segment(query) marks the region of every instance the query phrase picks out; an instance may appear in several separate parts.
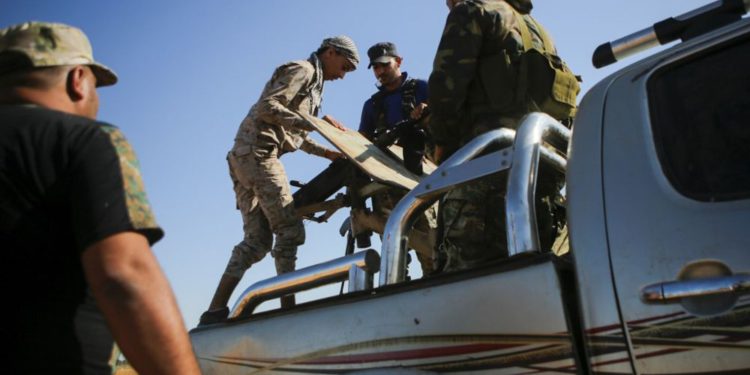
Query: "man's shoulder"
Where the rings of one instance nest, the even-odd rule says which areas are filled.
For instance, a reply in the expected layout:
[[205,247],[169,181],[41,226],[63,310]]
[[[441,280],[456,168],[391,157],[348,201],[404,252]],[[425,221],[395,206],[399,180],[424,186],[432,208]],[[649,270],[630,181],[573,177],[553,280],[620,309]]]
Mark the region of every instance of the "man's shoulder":
[[377,97],[379,92],[377,92],[372,95],[366,100],[365,99],[364,105],[366,106],[370,106],[374,102]]
[[528,0],[465,0],[455,7],[457,8],[461,6],[474,7],[486,7],[507,6],[511,6],[515,7],[524,8],[524,3],[532,3]]
[[292,60],[294,61],[289,61],[281,65],[277,69],[277,71],[292,72],[302,72],[312,74],[315,72],[315,67],[310,61],[306,60]]
[[315,74],[315,67],[309,61],[303,60],[296,60],[287,62],[277,67],[272,78],[273,81],[280,82],[288,85],[292,82],[311,82]]
[[474,10],[496,5],[494,6],[498,6],[506,1],[502,0],[465,0],[454,7],[452,11],[476,11]]
[[93,120],[68,113],[33,104],[15,104],[13,105],[4,105],[0,106],[0,114],[5,118],[15,117],[29,122],[33,121],[52,122],[77,122],[81,123],[94,122]]
[[410,78],[407,80],[414,82],[412,83],[418,87],[427,86],[428,84],[427,80],[420,78]]
[[414,90],[421,93],[422,92],[428,90],[428,83],[425,79],[409,77],[399,89],[399,91],[403,92],[409,90]]
[[418,96],[422,96],[427,97],[428,95],[429,89],[429,85],[427,81],[423,79],[415,79],[416,83],[415,88]]
[[[454,7],[454,9],[450,12],[455,13],[460,13],[466,16],[477,16],[486,15],[494,13],[500,13],[503,15],[511,14],[518,7],[522,7],[516,1],[496,0],[466,0]],[[523,13],[528,13],[528,11],[520,11]]]
[[104,131],[105,132],[112,132],[118,128],[114,125],[108,123],[69,113],[34,105],[4,105],[0,107],[0,117],[8,124],[12,124],[32,132],[36,127],[42,127],[46,128],[53,127],[64,133],[71,133],[75,134],[80,133]]
[[500,13],[506,13],[506,9],[512,9],[505,1],[499,0],[466,0],[459,3],[450,10],[445,28],[446,31],[451,30],[455,33],[461,32],[471,24],[479,22],[496,21],[493,14]]
[[428,83],[426,80],[419,78],[414,78],[408,77],[403,83],[403,84],[396,89],[390,91],[382,89],[376,92],[368,99],[365,102],[366,105],[380,98],[390,97],[392,96],[396,97],[400,97],[405,91],[415,89],[419,91],[426,90],[428,89]]

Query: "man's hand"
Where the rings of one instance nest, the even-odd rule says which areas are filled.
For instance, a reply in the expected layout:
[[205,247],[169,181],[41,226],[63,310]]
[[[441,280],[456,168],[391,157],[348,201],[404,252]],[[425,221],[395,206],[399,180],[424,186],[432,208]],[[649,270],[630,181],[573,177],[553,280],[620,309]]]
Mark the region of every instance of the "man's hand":
[[424,103],[420,103],[416,106],[415,107],[410,114],[410,118],[415,120],[420,118],[427,107],[427,103],[422,102]]
[[323,115],[323,120],[324,120],[336,128],[340,130],[345,131],[347,128],[341,123],[340,122],[329,115],[325,115],[324,117]]
[[444,149],[443,147],[439,145],[435,145],[433,155],[433,159],[436,164],[442,163],[444,154]]
[[335,160],[340,158],[345,157],[345,155],[337,151],[330,150],[326,150],[324,153],[323,157],[324,157],[332,161],[336,161]]

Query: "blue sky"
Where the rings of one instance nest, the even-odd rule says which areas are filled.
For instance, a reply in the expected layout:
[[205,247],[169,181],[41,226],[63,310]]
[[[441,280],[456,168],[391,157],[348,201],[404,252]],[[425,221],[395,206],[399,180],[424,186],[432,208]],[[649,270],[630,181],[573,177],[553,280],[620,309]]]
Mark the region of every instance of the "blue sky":
[[[355,40],[363,59],[369,46],[379,41],[393,41],[405,59],[401,68],[414,77],[428,78],[447,12],[443,0],[280,0],[186,1],[0,0],[0,28],[30,20],[61,22],[81,27],[93,42],[95,58],[119,73],[120,83],[100,90],[100,119],[121,127],[138,153],[149,198],[166,237],[153,248],[174,289],[188,328],[193,328],[209,302],[234,245],[242,239],[241,218],[235,204],[225,159],[239,124],[260,93],[275,67],[287,61],[307,58],[325,37],[346,33]],[[560,54],[576,74],[583,75],[582,94],[602,78],[638,58],[632,57],[612,67],[596,70],[591,65],[591,54],[597,46],[709,2],[693,0],[635,0],[631,1],[583,0],[575,1],[536,1],[533,15],[550,31]],[[372,72],[366,69],[366,62],[342,81],[326,82],[321,116],[328,113],[353,129],[358,127],[362,104],[376,89]],[[306,222],[307,243],[299,249],[298,268],[344,255],[344,240],[337,232],[348,211],[342,209],[326,224]],[[291,179],[308,181],[328,165],[328,161],[300,152],[281,158]],[[276,274],[270,256],[248,270],[233,297],[231,304],[248,285]],[[301,300],[338,292],[338,286],[307,293]],[[265,309],[277,306],[273,301],[265,305]]]

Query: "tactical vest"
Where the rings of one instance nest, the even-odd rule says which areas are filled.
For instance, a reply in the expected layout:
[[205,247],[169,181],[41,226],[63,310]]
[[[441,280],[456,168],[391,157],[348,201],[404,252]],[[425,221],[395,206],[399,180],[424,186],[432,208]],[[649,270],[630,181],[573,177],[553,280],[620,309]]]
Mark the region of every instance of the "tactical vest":
[[[576,113],[576,98],[580,90],[579,80],[555,52],[554,46],[544,28],[531,17],[525,17],[511,6],[518,25],[522,41],[519,51],[512,51],[507,48],[498,53],[479,59],[479,73],[481,82],[492,109],[502,113],[517,113],[520,109],[525,112],[542,111],[559,120],[571,119]],[[530,26],[537,30],[542,42],[542,50],[534,46]]]
[[[389,95],[394,95],[394,92],[379,91],[371,97],[373,101],[375,125],[375,134],[382,134],[388,129],[389,125],[386,120],[385,109],[385,97]],[[408,78],[403,84],[401,88],[402,99],[401,102],[401,109],[403,118],[408,119],[412,111],[416,105],[416,94],[417,80],[413,78]]]
[[[423,174],[422,163],[426,142],[428,143],[428,137],[425,130],[418,127],[414,127],[410,130],[401,134],[397,142],[403,149],[403,158],[404,164],[408,170],[418,175]],[[391,92],[380,91],[371,97],[373,101],[375,122],[375,139],[384,134],[389,130],[389,125],[387,122],[385,112],[385,97],[389,95],[394,95],[397,93]],[[417,103],[416,92],[417,84],[417,80],[409,78],[405,81],[400,89],[402,97],[400,105],[403,119],[409,119],[411,114]]]

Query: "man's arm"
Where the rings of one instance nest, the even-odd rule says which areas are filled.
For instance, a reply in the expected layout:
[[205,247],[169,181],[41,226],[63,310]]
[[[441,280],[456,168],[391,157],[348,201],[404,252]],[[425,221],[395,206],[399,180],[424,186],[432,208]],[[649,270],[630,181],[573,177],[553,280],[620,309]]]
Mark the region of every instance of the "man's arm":
[[[418,119],[422,116],[424,111],[428,106],[428,102],[429,94],[428,85],[427,81],[420,79],[416,79],[416,105],[410,115],[411,119]],[[423,121],[423,127],[428,125],[426,121]]]
[[358,130],[361,134],[365,135],[369,139],[371,139],[375,129],[373,110],[373,99],[371,98],[366,100],[363,106],[361,114],[360,124]]
[[337,151],[330,150],[316,142],[312,138],[306,137],[300,147],[300,149],[309,154],[319,156],[328,159],[332,161],[344,156],[343,154]]
[[82,263],[87,281],[117,343],[128,360],[140,374],[196,374],[200,373],[180,312],[170,286],[155,258],[145,237],[135,232],[122,232],[103,239],[89,246],[82,254]]
[[478,9],[465,3],[460,3],[449,13],[434,61],[433,70],[429,79],[429,105],[431,109],[430,129],[437,145],[444,145],[457,142],[460,136],[459,128],[469,86],[476,75],[477,64],[483,41],[482,29],[479,20]]
[[311,131],[315,130],[313,126],[287,107],[298,93],[304,88],[313,77],[314,71],[306,68],[306,67],[297,63],[290,63],[280,67],[275,71],[273,76],[265,88],[258,103],[258,108],[257,113],[261,120],[268,123],[284,126],[300,128],[304,130]]

